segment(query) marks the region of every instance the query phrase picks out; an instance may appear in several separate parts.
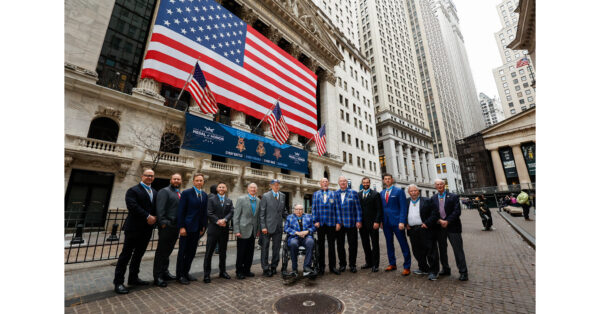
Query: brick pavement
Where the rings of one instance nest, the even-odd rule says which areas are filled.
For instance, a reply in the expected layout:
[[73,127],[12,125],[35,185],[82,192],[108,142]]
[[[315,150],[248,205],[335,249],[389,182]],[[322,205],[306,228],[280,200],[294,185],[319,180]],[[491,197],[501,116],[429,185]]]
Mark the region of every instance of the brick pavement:
[[[362,269],[356,274],[345,272],[340,277],[327,273],[313,282],[303,280],[291,286],[284,285],[280,276],[266,278],[259,276],[240,281],[235,279],[230,280],[214,279],[211,284],[195,282],[187,286],[172,284],[163,289],[155,287],[135,290],[126,295],[113,295],[99,300],[64,308],[67,313],[141,312],[214,313],[273,313],[273,305],[280,297],[296,293],[317,292],[328,294],[341,300],[347,313],[362,312],[396,313],[401,312],[436,312],[441,311],[479,313],[488,312],[535,313],[535,251],[500,217],[494,220],[496,230],[491,232],[481,231],[481,221],[475,210],[464,210],[463,215],[463,237],[469,272],[469,282],[459,282],[453,254],[449,251],[449,259],[453,274],[432,283],[424,277],[413,275],[404,278],[398,271],[390,273],[372,273]],[[384,238],[380,236],[382,269],[387,261]],[[359,247],[358,265],[362,264],[364,257]],[[260,266],[256,264],[251,268],[256,274],[260,273]],[[112,276],[103,279],[110,283]],[[396,250],[399,255],[400,250],[396,242]],[[413,259],[413,270],[417,262]]]

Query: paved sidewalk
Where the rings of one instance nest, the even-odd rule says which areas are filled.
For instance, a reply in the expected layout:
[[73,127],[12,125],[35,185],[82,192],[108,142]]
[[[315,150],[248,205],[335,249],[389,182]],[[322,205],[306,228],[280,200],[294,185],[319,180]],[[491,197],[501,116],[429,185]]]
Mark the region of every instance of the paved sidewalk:
[[[145,289],[133,289],[128,295],[117,295],[107,291],[95,301],[65,307],[65,313],[129,312],[133,313],[164,312],[191,313],[201,312],[214,313],[273,313],[273,305],[280,298],[291,294],[311,292],[325,293],[341,300],[347,313],[377,312],[389,313],[410,312],[425,312],[528,313],[535,313],[535,251],[498,214],[494,218],[495,231],[481,231],[481,221],[476,210],[465,210],[462,214],[464,247],[469,271],[469,282],[459,282],[451,246],[449,246],[449,260],[453,275],[434,282],[428,281],[425,277],[413,275],[402,277],[399,271],[388,273],[382,271],[375,273],[361,269],[356,275],[347,271],[340,276],[327,273],[313,282],[304,280],[292,285],[284,285],[279,275],[269,278],[260,276],[243,280],[215,278],[211,284],[205,284],[200,281],[184,286],[174,283],[165,288],[150,287]],[[65,297],[76,294],[74,286],[86,286],[81,283],[70,284],[68,280],[80,280],[90,276],[97,288],[111,287],[113,265],[91,270],[80,270],[65,274]],[[388,264],[384,237],[381,233],[381,270]],[[149,279],[150,265],[142,264],[142,279]],[[194,261],[193,273],[201,268],[202,256]],[[359,243],[358,266],[364,263],[362,249]],[[260,265],[256,262],[252,268],[253,273],[260,274]],[[234,258],[235,250],[231,247],[228,252],[229,259]],[[396,241],[396,255],[401,257],[400,249]],[[414,257],[412,270],[416,268]]]

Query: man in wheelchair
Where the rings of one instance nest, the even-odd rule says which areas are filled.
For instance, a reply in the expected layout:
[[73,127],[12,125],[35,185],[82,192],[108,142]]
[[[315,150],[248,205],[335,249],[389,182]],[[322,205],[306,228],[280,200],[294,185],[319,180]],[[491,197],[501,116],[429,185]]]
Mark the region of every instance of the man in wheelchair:
[[[282,275],[284,279],[293,278],[298,278],[298,255],[305,255],[303,267],[303,276],[315,279],[317,272],[311,267],[313,259],[312,258],[316,249],[315,244],[316,242],[313,237],[316,229],[312,215],[303,213],[303,206],[300,204],[296,204],[293,209],[293,213],[287,216],[284,228],[286,235],[284,243],[282,263]],[[287,273],[287,260],[291,257],[292,263],[292,273]]]

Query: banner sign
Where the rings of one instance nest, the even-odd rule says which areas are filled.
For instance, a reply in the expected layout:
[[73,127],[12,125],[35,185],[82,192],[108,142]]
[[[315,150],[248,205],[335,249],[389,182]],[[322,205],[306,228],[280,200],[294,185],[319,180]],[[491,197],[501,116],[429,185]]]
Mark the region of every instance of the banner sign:
[[308,173],[308,152],[287,144],[280,145],[276,141],[251,133],[244,131],[186,113],[186,132],[182,148],[190,150],[258,163],[274,167],[286,169],[303,173]]
[[502,161],[503,167],[505,171],[505,174],[506,178],[514,178],[518,177],[518,175],[514,159],[513,153],[511,148],[505,148],[499,150],[500,157]]
[[536,172],[536,168],[535,147],[535,143],[529,143],[521,146],[523,153],[526,165],[527,165],[528,171],[530,176],[535,176]]

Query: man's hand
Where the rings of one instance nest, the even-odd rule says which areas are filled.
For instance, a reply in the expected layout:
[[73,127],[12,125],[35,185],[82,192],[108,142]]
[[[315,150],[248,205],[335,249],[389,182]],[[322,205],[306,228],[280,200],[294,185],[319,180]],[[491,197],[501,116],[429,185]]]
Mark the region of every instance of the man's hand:
[[448,225],[448,221],[444,220],[442,220],[441,219],[440,224],[442,228],[446,228]]
[[356,226],[359,230],[362,226],[362,223],[361,222],[357,222],[356,225]]
[[166,228],[166,224],[162,224],[161,227],[162,229]]
[[427,225],[423,223],[421,226],[421,228],[427,229]]
[[340,224],[336,224],[336,229],[334,230],[339,231],[341,229],[341,225]]
[[374,223],[373,225],[373,229],[376,230],[378,230],[380,225],[378,224],[380,223]]
[[150,225],[154,225],[156,222],[156,217],[151,215],[149,215],[147,219],[147,223]]
[[316,228],[319,228],[320,227],[320,223],[318,222],[317,222],[314,224]]
[[267,232],[267,229],[265,228],[263,229],[262,230],[262,234],[265,234],[266,236]]
[[220,219],[217,221],[217,225],[222,226],[220,227],[224,227],[226,226],[226,222],[225,219]]
[[237,232],[239,233],[234,234],[236,235],[236,237],[240,238],[241,237],[241,233]]
[[185,228],[183,227],[181,228],[180,229],[179,235],[182,236],[187,236],[187,233]]
[[404,230],[404,226],[405,227],[403,223],[399,223],[399,230]]
[[200,233],[200,237],[202,237],[206,230],[206,227],[203,227]]

